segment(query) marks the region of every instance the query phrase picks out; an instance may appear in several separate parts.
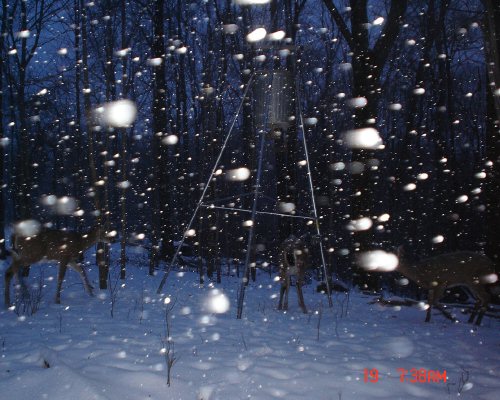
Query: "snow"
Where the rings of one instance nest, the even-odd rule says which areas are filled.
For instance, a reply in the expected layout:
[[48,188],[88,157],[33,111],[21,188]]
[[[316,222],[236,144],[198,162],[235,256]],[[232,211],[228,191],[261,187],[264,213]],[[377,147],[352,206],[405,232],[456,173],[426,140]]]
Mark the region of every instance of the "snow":
[[169,134],[162,138],[162,144],[169,146],[172,146],[177,144],[179,140],[178,136],[174,134]]
[[225,177],[226,180],[231,181],[244,181],[250,178],[251,174],[251,170],[245,167],[241,167],[239,168],[227,170]]
[[64,196],[58,197],[54,195],[47,195],[41,197],[41,203],[49,209],[52,213],[62,215],[73,215],[77,209],[78,203],[76,199],[72,197],[68,196]]
[[255,5],[262,5],[266,4],[270,2],[270,0],[234,0],[234,3],[240,5],[244,6]]
[[278,210],[283,213],[291,213],[295,211],[296,207],[296,206],[294,203],[290,202],[279,202],[278,205]]
[[105,104],[97,110],[97,116],[101,125],[115,127],[128,127],[134,122],[137,115],[137,109],[135,103],[129,100],[124,99],[111,102]]
[[316,125],[318,123],[318,119],[315,117],[310,117],[305,119],[305,124],[311,126]]
[[363,268],[367,270],[376,270],[385,272],[392,271],[396,269],[399,263],[398,257],[394,254],[386,252],[383,250],[374,250],[372,251],[363,252],[359,255],[358,264]]
[[400,111],[402,109],[402,105],[399,103],[393,103],[389,104],[388,108],[392,111]]
[[24,237],[28,237],[33,236],[39,233],[41,229],[41,225],[39,221],[32,219],[27,219],[14,224],[14,230],[15,234]]
[[[274,275],[259,270],[257,282],[251,282],[246,291],[243,319],[235,319],[239,278],[225,275],[227,268],[223,268],[222,285],[208,283],[200,287],[195,272],[171,271],[162,295],[155,294],[160,278],[147,276],[148,264],[147,253],[139,247],[130,247],[127,281],[116,280],[119,268],[116,262],[111,273],[115,296],[108,290],[96,290],[97,297],[87,297],[76,274],[70,271],[63,286],[62,305],[54,304],[57,268],[52,263],[33,266],[28,282],[38,282],[42,268],[44,286],[39,312],[21,319],[13,310],[0,310],[0,378],[2,399],[37,399],[66,400],[70,398],[122,400],[131,399],[343,399],[454,399],[499,399],[500,385],[499,321],[486,315],[479,329],[464,322],[467,318],[454,309],[462,323],[453,324],[436,311],[430,323],[423,323],[425,312],[417,308],[384,306],[372,302],[373,298],[355,291],[333,294],[333,307],[329,308],[326,296],[315,292],[315,284],[306,285],[303,290],[309,314],[300,313],[295,291],[291,291],[289,312],[276,310],[279,287]],[[419,383],[401,382],[399,368],[446,372],[447,381]],[[169,346],[175,357],[171,372],[171,387],[167,386],[166,354]],[[365,370],[378,370],[378,382],[365,382]],[[89,269],[89,277],[97,287],[97,268]],[[170,329],[166,338],[166,313],[167,309]],[[2,274],[9,263],[2,261]],[[119,254],[118,247],[111,254]]]
[[284,31],[280,30],[278,30],[278,31],[270,33],[267,35],[267,39],[273,41],[279,41],[284,39],[286,35]]
[[442,235],[438,235],[434,237],[433,236],[432,241],[434,243],[442,243],[444,240],[444,236]]
[[246,39],[249,43],[252,43],[257,42],[262,40],[267,36],[267,32],[265,28],[258,28],[247,34]]
[[348,106],[352,108],[362,108],[366,106],[368,102],[366,98],[364,97],[355,97],[357,98],[352,98],[347,101]]
[[15,33],[15,37],[18,38],[24,39],[29,38],[31,34],[29,30],[24,30]]
[[368,217],[362,217],[356,220],[352,220],[348,223],[346,228],[351,231],[363,231],[367,230],[371,228],[373,224],[372,220]]
[[383,143],[378,131],[375,128],[369,127],[366,128],[354,129],[346,131],[344,134],[344,139],[345,143],[349,148],[358,149],[374,149],[372,150],[380,149]]

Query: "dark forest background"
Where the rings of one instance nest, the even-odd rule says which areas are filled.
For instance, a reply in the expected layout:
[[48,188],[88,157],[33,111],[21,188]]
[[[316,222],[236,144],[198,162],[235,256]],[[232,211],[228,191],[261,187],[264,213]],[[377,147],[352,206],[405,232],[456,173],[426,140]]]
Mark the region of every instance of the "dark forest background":
[[[174,243],[182,237],[234,119],[234,134],[221,161],[222,170],[247,167],[253,172],[247,181],[237,183],[218,178],[207,192],[207,201],[231,196],[224,206],[250,208],[258,156],[256,111],[261,94],[255,86],[242,103],[242,96],[253,74],[281,70],[292,74],[298,89],[293,95],[294,106],[306,119],[303,127],[298,117],[283,136],[266,140],[262,182],[269,199],[261,203],[265,210],[276,211],[280,201],[293,203],[304,214],[312,211],[301,137],[306,137],[322,236],[329,269],[339,278],[373,289],[381,283],[365,276],[357,278],[352,266],[358,251],[404,245],[412,258],[458,249],[483,250],[498,263],[500,254],[499,157],[499,6],[492,0],[275,0],[266,5],[245,6],[229,0],[182,1],[178,0],[0,0],[0,142],[1,148],[0,245],[4,256],[12,223],[33,219],[58,228],[84,230],[96,223],[105,224],[122,241],[121,268],[125,277],[125,244],[138,244],[148,249],[151,272],[173,255]],[[237,213],[201,208],[196,218],[196,236],[187,240],[194,253],[205,260],[210,273],[226,259],[244,259],[247,232],[241,224],[246,218]],[[256,229],[257,258],[276,261],[278,244],[289,234],[315,233],[303,220],[270,215],[259,220]],[[134,101],[139,115],[130,127],[108,127],[96,121],[95,110],[120,98]],[[375,127],[384,141],[384,149],[349,149],[342,140],[345,130]],[[287,36],[282,41],[249,43],[245,36],[261,26],[272,32],[283,30]],[[373,227],[359,232],[348,223],[366,216],[373,221]],[[353,106],[353,99],[362,97],[368,101],[365,107]],[[105,285],[106,266],[100,282]],[[166,136],[176,135],[176,144]]]

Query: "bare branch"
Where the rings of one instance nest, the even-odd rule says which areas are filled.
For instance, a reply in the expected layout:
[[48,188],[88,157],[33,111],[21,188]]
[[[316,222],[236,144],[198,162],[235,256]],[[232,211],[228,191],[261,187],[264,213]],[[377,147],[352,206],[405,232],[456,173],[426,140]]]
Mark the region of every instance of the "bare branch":
[[391,45],[395,40],[399,33],[401,24],[401,19],[404,15],[407,9],[408,1],[406,0],[392,0],[389,13],[387,17],[387,21],[381,34],[374,47],[373,52],[375,63],[378,66],[377,71],[381,71],[388,58],[389,52],[392,47]]
[[[350,48],[353,49],[354,43],[351,32],[348,28],[346,23],[335,5],[332,0],[324,0],[324,4],[325,4],[331,16],[337,25],[341,33],[347,42]],[[403,1],[406,3],[406,0]]]

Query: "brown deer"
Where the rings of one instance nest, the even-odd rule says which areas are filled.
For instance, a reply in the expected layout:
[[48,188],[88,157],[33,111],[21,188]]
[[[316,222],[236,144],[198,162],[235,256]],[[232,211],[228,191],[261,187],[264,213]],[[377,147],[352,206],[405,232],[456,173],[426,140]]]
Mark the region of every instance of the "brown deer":
[[63,280],[68,266],[76,271],[81,277],[84,287],[90,295],[93,295],[91,286],[88,280],[85,270],[78,261],[82,253],[97,242],[110,242],[104,229],[100,227],[95,227],[87,233],[80,233],[71,231],[55,230],[45,230],[33,236],[27,237],[19,235],[13,235],[12,263],[5,273],[5,306],[10,307],[10,283],[14,275],[18,277],[18,272],[23,269],[28,267],[33,264],[43,260],[59,262],[59,269],[55,302],[60,305],[60,294]]
[[421,260],[415,263],[409,263],[405,260],[401,246],[397,251],[399,264],[396,270],[422,288],[428,290],[428,301],[429,305],[425,321],[430,322],[432,306],[437,307],[448,319],[455,320],[443,307],[439,302],[446,288],[457,286],[464,286],[468,288],[477,300],[468,322],[472,323],[479,312],[475,325],[480,325],[483,317],[491,300],[491,296],[487,289],[487,285],[493,283],[497,280],[493,263],[486,255],[469,251],[462,251],[443,254]]
[[286,239],[282,245],[282,250],[280,268],[280,282],[281,280],[280,296],[278,308],[280,310],[288,310],[288,296],[290,285],[291,276],[295,275],[298,300],[299,305],[303,312],[303,313],[307,313],[302,291],[302,286],[304,283],[305,272],[309,265],[309,250],[303,239],[291,235],[291,236]]

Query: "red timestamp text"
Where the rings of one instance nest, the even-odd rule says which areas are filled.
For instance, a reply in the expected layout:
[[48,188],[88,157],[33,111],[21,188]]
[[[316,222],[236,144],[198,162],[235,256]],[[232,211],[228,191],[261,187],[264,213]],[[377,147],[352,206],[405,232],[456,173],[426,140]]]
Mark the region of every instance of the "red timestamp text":
[[[446,370],[441,371],[433,370],[428,370],[424,368],[412,368],[408,370],[403,368],[396,368],[399,374],[399,378],[400,382],[419,383],[445,383],[447,379],[447,375]],[[375,383],[379,381],[379,373],[378,369],[374,368],[370,369],[366,368],[364,370],[364,382]]]

